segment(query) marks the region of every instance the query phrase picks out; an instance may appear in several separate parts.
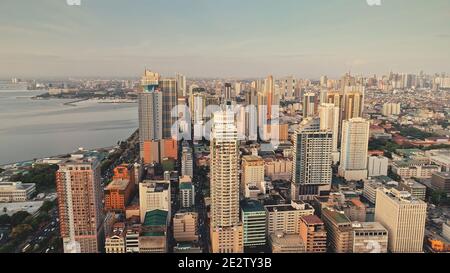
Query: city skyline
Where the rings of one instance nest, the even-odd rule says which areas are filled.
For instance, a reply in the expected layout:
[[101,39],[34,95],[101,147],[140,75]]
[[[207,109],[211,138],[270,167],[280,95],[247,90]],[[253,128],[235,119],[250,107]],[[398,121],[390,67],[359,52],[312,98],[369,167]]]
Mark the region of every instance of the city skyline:
[[165,75],[178,71],[190,77],[261,77],[272,73],[276,76],[291,75],[317,78],[324,74],[335,78],[350,70],[354,74],[380,74],[391,70],[407,73],[416,73],[422,70],[433,73],[450,71],[450,56],[446,54],[450,44],[450,27],[446,22],[450,13],[450,3],[440,0],[427,3],[420,1],[382,1],[381,6],[369,6],[366,1],[329,1],[322,3],[307,1],[285,1],[281,4],[274,1],[246,1],[242,3],[235,1],[137,1],[132,5],[114,1],[81,1],[81,6],[70,6],[63,0],[43,0],[38,3],[5,0],[0,3],[0,16],[2,43],[0,78],[21,77],[126,77],[139,74],[146,66]]

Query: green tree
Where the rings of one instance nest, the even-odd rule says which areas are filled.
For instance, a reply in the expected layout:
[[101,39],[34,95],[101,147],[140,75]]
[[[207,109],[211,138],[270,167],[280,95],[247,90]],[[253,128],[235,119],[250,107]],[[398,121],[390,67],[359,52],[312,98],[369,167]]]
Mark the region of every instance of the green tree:
[[11,225],[14,227],[18,225],[23,223],[28,216],[29,218],[30,214],[28,212],[24,211],[20,211],[11,216]]
[[44,212],[48,212],[55,207],[56,203],[56,201],[45,201],[41,207],[40,210]]
[[17,240],[23,240],[31,234],[33,230],[32,226],[27,224],[21,224],[15,227],[14,227],[10,235],[12,239]]
[[4,214],[0,216],[0,226],[5,225],[10,225],[11,223],[11,217],[9,215],[5,214]]

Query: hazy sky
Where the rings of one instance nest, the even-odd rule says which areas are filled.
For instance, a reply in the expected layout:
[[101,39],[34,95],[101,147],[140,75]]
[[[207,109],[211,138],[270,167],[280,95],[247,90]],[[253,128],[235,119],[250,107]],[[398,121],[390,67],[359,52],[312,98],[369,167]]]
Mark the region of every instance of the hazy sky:
[[450,72],[450,0],[382,0],[382,6],[369,6],[365,0],[134,0],[81,0],[81,6],[68,6],[65,0],[0,0],[0,77],[109,76],[140,76],[145,66],[166,75],[180,72],[190,76],[202,76],[249,77],[273,74],[277,76],[292,75],[317,78],[324,73],[334,77],[350,70],[354,73],[374,74],[392,71],[403,72]]

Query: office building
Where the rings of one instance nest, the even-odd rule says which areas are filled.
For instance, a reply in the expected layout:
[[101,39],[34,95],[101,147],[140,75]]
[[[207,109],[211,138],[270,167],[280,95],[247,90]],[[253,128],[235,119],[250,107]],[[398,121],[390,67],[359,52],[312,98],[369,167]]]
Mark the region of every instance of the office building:
[[244,200],[241,206],[243,227],[244,233],[244,247],[259,246],[264,246],[266,243],[266,213],[264,208],[261,203],[255,200]]
[[59,169],[56,173],[56,185],[58,197],[58,205],[60,224],[60,232],[63,243],[65,253],[97,253],[103,250],[104,237],[103,222],[104,218],[102,205],[103,193],[101,188],[100,165],[99,161],[94,157],[85,157],[82,155],[73,155],[70,159],[59,164]]
[[274,233],[278,231],[282,232],[286,234],[299,234],[299,223],[301,216],[314,215],[314,208],[310,205],[301,201],[291,201],[291,204],[271,205],[265,206],[266,215],[267,223],[267,233],[269,234]]
[[368,145],[369,137],[369,122],[361,118],[351,118],[353,119],[343,121],[341,143],[341,157],[339,169],[339,175],[347,180],[362,180],[367,178]]
[[34,183],[11,182],[0,182],[0,202],[24,202],[30,199],[36,191],[36,187]]
[[222,110],[214,113],[212,129],[210,150],[211,170],[210,176],[211,198],[211,245],[213,253],[243,253],[243,228],[239,218],[239,154],[238,147],[237,130],[234,118],[234,114],[231,110],[231,107],[225,106]]
[[174,239],[178,242],[194,242],[198,241],[198,213],[194,212],[179,212],[174,215],[173,222],[173,233]]
[[342,116],[342,120],[349,120],[355,118],[362,118],[364,107],[364,91],[365,93],[364,87],[360,86],[344,86],[343,103]]
[[377,189],[375,213],[375,220],[384,226],[389,231],[389,240],[388,247],[390,252],[397,253],[415,253],[424,251],[423,250],[427,204],[421,200],[412,198],[410,193],[393,189],[388,190],[384,188]]
[[177,95],[180,99],[182,97],[186,97],[188,96],[187,92],[187,88],[186,77],[183,75],[178,73],[176,74],[177,88]]
[[448,194],[450,194],[450,172],[436,172],[432,174],[432,186],[439,190],[440,190]]
[[241,194],[247,198],[250,197],[244,194],[246,188],[252,186],[257,188],[263,195],[266,191],[265,187],[264,172],[264,161],[262,157],[250,155],[250,156],[242,156],[242,162],[241,166],[242,170],[241,179]]
[[142,224],[141,231],[139,235],[139,253],[167,253],[168,251],[167,233],[168,219],[169,215],[167,211],[161,210],[154,210],[146,212],[144,220]]
[[339,253],[351,253],[353,250],[353,238],[352,223],[350,219],[341,211],[337,211],[329,208],[322,209],[322,219],[325,224],[327,232],[327,239],[329,250],[330,252]]
[[170,181],[161,181],[145,180],[139,184],[139,192],[140,216],[141,222],[144,222],[147,211],[158,210],[163,210],[168,212],[169,218],[171,214],[171,198]]
[[283,253],[305,253],[306,251],[305,243],[302,240],[298,234],[285,234],[282,232],[278,232],[269,234],[269,242],[271,247],[272,253],[280,254]]
[[353,253],[387,253],[388,247],[388,233],[387,229],[383,227],[380,223],[376,222],[352,222],[353,230]]
[[195,188],[192,182],[181,182],[181,180],[179,185],[180,197],[180,204],[182,208],[190,208],[194,206],[195,204]]
[[383,116],[389,117],[394,115],[397,116],[401,113],[401,107],[400,103],[385,103],[383,106],[382,112]]
[[120,212],[120,211],[124,212],[130,200],[134,186],[129,179],[115,179],[104,189],[104,196],[105,210],[110,211],[116,211]]
[[193,160],[192,149],[189,147],[187,142],[184,142],[182,148],[181,164],[182,166],[181,170],[182,176],[188,176],[193,177]]
[[308,215],[300,218],[299,227],[299,232],[301,240],[305,243],[305,249],[307,253],[325,253],[327,250],[327,232],[323,221],[315,215]]
[[293,153],[293,172],[291,192],[292,200],[305,200],[312,199],[313,196],[320,195],[329,191],[331,187],[332,171],[332,147],[333,135],[331,131],[327,130],[320,130],[320,122],[319,118],[308,118],[301,123],[294,136]]
[[388,176],[388,168],[389,160],[387,157],[381,156],[369,156],[368,161],[368,177]]

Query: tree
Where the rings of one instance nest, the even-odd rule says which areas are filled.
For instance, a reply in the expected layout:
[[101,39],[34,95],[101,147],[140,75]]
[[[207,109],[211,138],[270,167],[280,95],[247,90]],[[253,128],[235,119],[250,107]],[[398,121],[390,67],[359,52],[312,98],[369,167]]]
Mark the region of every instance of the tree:
[[32,233],[33,229],[30,225],[26,224],[21,224],[15,227],[14,227],[11,233],[11,238],[17,240],[22,240]]
[[23,223],[28,216],[30,216],[30,214],[28,212],[24,211],[20,211],[11,216],[11,225],[14,227],[18,225]]
[[4,214],[0,216],[0,226],[5,225],[10,225],[11,223],[11,217],[9,215],[5,214]]
[[48,212],[55,207],[56,203],[55,201],[51,202],[53,201],[45,201],[41,207],[40,210],[44,212]]

